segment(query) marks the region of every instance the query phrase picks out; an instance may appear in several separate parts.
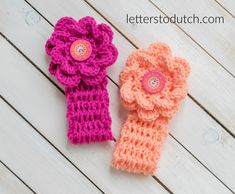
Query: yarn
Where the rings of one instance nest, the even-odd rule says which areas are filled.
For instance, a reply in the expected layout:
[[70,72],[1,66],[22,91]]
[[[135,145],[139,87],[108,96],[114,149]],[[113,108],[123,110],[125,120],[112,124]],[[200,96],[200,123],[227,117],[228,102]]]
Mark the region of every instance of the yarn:
[[106,87],[107,83],[107,79],[106,76],[101,84],[93,86],[89,86],[82,82],[76,87],[67,87],[65,91],[67,99],[67,116],[69,128],[67,134],[72,143],[79,143],[100,142],[106,140],[114,140],[111,131],[111,120],[110,115],[108,109],[109,104],[109,100],[107,91]]
[[150,45],[147,50],[141,49],[136,50],[128,57],[125,68],[120,75],[120,91],[122,104],[129,110],[128,117],[121,131],[115,147],[113,155],[112,166],[118,169],[125,170],[136,173],[143,173],[147,175],[153,174],[156,168],[157,163],[160,157],[160,151],[165,138],[168,133],[167,125],[171,119],[179,109],[181,100],[187,95],[187,85],[186,80],[189,75],[190,68],[186,60],[181,58],[172,56],[170,47],[163,43],[155,43]]
[[112,43],[113,33],[109,26],[105,24],[97,24],[94,18],[88,16],[77,21],[70,17],[64,17],[59,20],[54,27],[54,31],[49,39],[47,40],[45,48],[47,53],[51,59],[49,67],[49,71],[61,84],[65,86],[65,93],[67,101],[67,115],[68,124],[67,135],[71,143],[84,143],[97,142],[114,139],[111,130],[111,120],[109,110],[109,99],[107,89],[107,85],[106,68],[111,65],[116,61],[118,54],[116,47]]

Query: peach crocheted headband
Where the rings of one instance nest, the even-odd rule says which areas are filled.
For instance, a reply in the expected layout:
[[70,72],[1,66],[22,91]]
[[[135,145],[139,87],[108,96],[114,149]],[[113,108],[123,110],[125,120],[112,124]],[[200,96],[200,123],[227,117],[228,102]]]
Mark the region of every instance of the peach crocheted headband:
[[163,43],[155,43],[150,45],[147,50],[139,49],[131,54],[128,58],[126,66],[120,76],[121,88],[120,87],[121,98],[123,105],[130,110],[128,114],[128,117],[122,129],[114,151],[112,164],[115,168],[137,173],[142,173],[149,175],[153,174],[160,156],[160,150],[164,139],[168,132],[167,126],[169,121],[179,109],[180,102],[187,94],[187,85],[186,80],[190,72],[190,68],[187,61],[181,58],[172,56],[170,47]]

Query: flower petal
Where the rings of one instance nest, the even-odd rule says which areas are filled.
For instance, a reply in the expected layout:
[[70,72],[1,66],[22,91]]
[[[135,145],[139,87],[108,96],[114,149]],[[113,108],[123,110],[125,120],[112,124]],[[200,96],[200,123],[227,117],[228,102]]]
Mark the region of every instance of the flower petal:
[[116,61],[118,54],[118,52],[116,48],[113,44],[111,44],[107,46],[103,48],[102,48],[98,51],[97,52],[95,60],[98,65],[102,67],[106,67],[111,65]]
[[78,25],[71,26],[70,29],[69,27],[67,31],[70,35],[70,38],[69,38],[71,41],[71,37],[73,39],[78,39],[83,37],[88,34],[88,31],[77,24]]
[[178,84],[174,85],[174,89],[170,92],[170,96],[172,99],[176,99],[179,100],[184,98],[187,94],[188,90],[187,83],[185,82],[181,83],[183,84]]
[[131,103],[128,103],[128,102],[121,99],[121,102],[123,106],[130,110],[136,110],[136,103],[135,102]]
[[129,80],[132,80],[133,81],[136,74],[135,70],[132,69],[126,66],[124,70],[120,73],[119,77],[120,81],[120,84],[122,84]]
[[56,64],[52,62],[50,62],[49,67],[49,69],[48,69],[51,74],[54,75],[55,75],[57,70],[58,70],[59,66],[59,64]]
[[177,57],[173,57],[170,61],[168,67],[169,71],[173,73],[173,75],[174,79],[178,81],[182,81],[187,80],[185,79],[189,76],[190,70],[190,68],[188,62],[184,59]]
[[57,79],[62,85],[67,86],[76,86],[80,83],[81,79],[81,76],[79,74],[73,75],[69,75],[59,69],[56,73],[56,75],[55,75]]
[[88,34],[92,35],[93,32],[96,27],[96,23],[95,19],[89,16],[88,16],[81,18],[78,22],[78,26],[80,31],[82,32],[86,32],[86,34]]
[[88,63],[90,64],[86,63],[81,63],[80,67],[80,71],[82,75],[89,76],[96,76],[100,71],[100,67],[94,63]]
[[165,109],[170,108],[174,106],[174,101],[170,98],[171,97],[167,95],[169,94],[164,94],[166,95],[160,95],[156,96],[156,95],[154,96],[153,101],[154,105],[160,108],[164,108]]
[[154,106],[154,102],[153,104],[151,96],[144,93],[144,91],[140,91],[136,92],[136,101],[139,106],[143,109],[148,110],[153,110]]
[[159,111],[161,116],[166,117],[170,119],[175,115],[179,108],[179,103],[175,104],[172,108],[168,109],[162,109]]
[[104,32],[108,35],[109,39],[109,42],[111,42],[113,38],[113,33],[110,27],[107,25],[103,23],[99,24],[97,26],[99,30]]
[[109,36],[106,32],[102,31],[99,31],[97,28],[94,34],[94,38],[95,42],[97,48],[102,49],[104,47],[105,47],[111,43],[110,41],[110,37]]
[[77,22],[71,17],[61,17],[63,18],[59,19],[54,28],[56,32],[57,31],[66,31],[72,26],[76,25]]
[[128,57],[126,64],[127,67],[132,67],[133,69],[137,69],[141,67],[141,68],[144,67],[148,67],[151,63],[155,62],[153,61],[151,56],[143,49],[139,49],[131,53]]
[[150,53],[152,54],[150,55],[157,56],[161,56],[170,57],[172,54],[170,47],[166,44],[164,43],[158,42],[160,43],[154,43],[149,46],[148,51]]
[[130,67],[137,70],[146,71],[154,70],[158,69],[162,69],[162,65],[164,67],[166,62],[169,60],[161,56],[153,56],[151,55],[146,51],[142,49],[140,49],[138,50],[128,57],[127,64],[126,62],[126,67]]
[[54,47],[50,53],[51,59],[51,61],[55,64],[62,64],[66,59],[68,55],[68,49],[66,49],[66,46],[62,45],[64,46],[58,46]]
[[56,42],[54,38],[52,36],[51,38],[47,40],[45,47],[46,52],[50,57],[51,53],[51,52],[56,45]]
[[66,44],[69,40],[70,34],[68,32],[64,31],[54,31],[52,35],[52,36],[54,39],[55,40],[60,43],[62,44]]
[[137,80],[141,77],[143,73],[141,72],[140,65],[141,62],[137,60],[138,56],[138,55],[141,51],[141,49],[138,50],[133,52],[129,55],[129,56],[127,60],[126,65],[124,69],[121,73],[119,77],[120,77],[120,80],[121,84],[127,81],[128,80],[136,81]]
[[135,93],[132,88],[133,88],[133,85],[131,81],[129,81],[125,82],[121,87],[120,90],[120,94],[124,102],[125,101],[129,103],[133,103],[135,99]]
[[140,108],[138,108],[137,111],[138,117],[144,121],[152,121],[156,120],[159,116],[159,114],[157,110],[155,109],[151,110],[147,110]]
[[95,76],[89,76],[83,75],[82,78],[85,83],[89,85],[96,85],[101,83],[106,77],[106,71],[105,69],[101,69],[97,75]]
[[76,73],[79,71],[79,67],[80,67],[79,63],[72,61],[74,60],[68,59],[64,61],[61,63],[60,69],[67,74],[72,75],[78,74]]

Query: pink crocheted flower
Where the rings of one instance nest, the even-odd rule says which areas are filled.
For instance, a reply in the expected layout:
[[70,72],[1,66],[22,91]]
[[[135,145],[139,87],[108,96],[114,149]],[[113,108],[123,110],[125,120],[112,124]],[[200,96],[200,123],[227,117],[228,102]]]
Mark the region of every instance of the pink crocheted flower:
[[123,104],[131,110],[137,110],[138,115],[142,120],[149,121],[153,121],[160,117],[163,117],[169,119],[177,112],[180,100],[187,95],[187,87],[186,78],[188,77],[190,70],[189,66],[186,60],[178,57],[173,57],[169,46],[163,43],[154,43],[146,50],[140,49],[132,53],[128,58],[126,66],[120,76],[121,84],[121,88],[120,90]]
[[116,60],[118,53],[116,47],[112,43],[113,33],[108,25],[104,24],[97,24],[93,17],[88,16],[77,21],[70,17],[64,17],[59,20],[56,24],[53,33],[46,43],[46,50],[47,54],[51,56],[51,60],[49,70],[52,75],[55,75],[59,82],[66,86],[77,86],[82,79],[87,85],[96,85],[102,82],[103,79],[106,75],[106,67],[113,64]]

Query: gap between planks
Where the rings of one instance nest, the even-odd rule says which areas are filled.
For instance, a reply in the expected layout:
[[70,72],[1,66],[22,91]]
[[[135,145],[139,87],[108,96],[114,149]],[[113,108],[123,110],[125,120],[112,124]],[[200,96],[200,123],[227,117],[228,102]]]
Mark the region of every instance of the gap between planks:
[[213,0],[223,9],[233,18],[235,18],[235,16],[232,14],[234,13],[232,13],[227,9],[219,2],[217,0]]
[[[9,146],[9,153],[3,153],[2,157],[22,176],[25,176],[25,178],[37,192],[42,191],[51,193],[52,191],[65,193],[68,191],[72,193],[77,193],[78,184],[83,184],[80,188],[84,189],[84,192],[88,193],[92,192],[99,193],[101,192],[92,184],[81,174],[74,168],[52,147],[34,130],[32,128],[27,122],[26,123],[18,113],[1,98],[0,102],[1,108],[1,114],[5,120],[6,123],[4,123],[1,129],[5,138],[0,141],[3,142],[3,146],[6,142],[7,147],[2,147],[4,151]],[[43,177],[46,179],[38,184],[38,182],[38,177]],[[13,144],[5,139],[12,138]],[[34,169],[36,176],[31,177]],[[22,131],[17,130],[17,126],[22,129]],[[20,144],[19,149],[14,148]],[[14,121],[18,124],[16,127],[13,121]],[[34,165],[27,164],[31,162]],[[27,141],[22,142],[23,139]],[[50,186],[46,187],[48,185],[48,181]],[[32,159],[32,153],[34,157]],[[42,169],[38,171],[36,169]],[[38,166],[42,165],[41,168]],[[59,185],[53,184],[58,183]],[[11,124],[8,123],[10,121]],[[10,131],[8,127],[10,127]],[[37,164],[35,163],[40,162]],[[71,188],[70,183],[72,186]]]
[[[202,108],[203,112],[204,111],[214,120],[227,132],[235,139],[235,134],[234,134],[221,122],[220,122],[218,118],[217,118],[199,102],[189,94],[188,93],[189,98],[191,98],[198,106]],[[101,13],[91,4],[86,0],[82,0],[86,3],[106,21],[126,39],[134,48],[139,49],[139,47],[132,41],[122,32],[113,24],[109,21],[107,17],[106,17]],[[205,52],[222,67],[227,72],[233,77],[235,76],[230,72],[220,63],[211,55],[210,56],[209,52],[205,49],[195,40],[186,32],[182,29],[179,25],[175,24],[177,27],[191,39]],[[26,0],[24,0],[28,5],[32,7],[32,9],[36,11],[39,15],[53,27],[55,26],[41,13],[30,3]],[[149,2],[161,12],[165,15],[167,15],[159,8],[150,0],[148,0]],[[117,83],[111,78],[108,75],[108,77],[115,85],[119,87]],[[47,78],[49,79],[48,76]]]
[[[0,33],[3,37],[4,38],[19,52],[34,66],[37,70],[41,73],[57,88],[65,95],[64,91],[48,77],[45,73],[32,62],[25,54],[10,41],[5,35],[0,32]],[[61,152],[51,143],[51,145],[53,145],[55,149],[61,153],[71,164],[75,167],[91,182],[99,189],[103,192],[95,183],[91,180],[79,169]],[[167,186],[154,175],[153,174],[153,179],[157,181],[164,189],[170,193],[173,193]],[[53,27],[55,26],[44,16],[36,9],[26,0],[24,1],[30,6],[46,21]],[[119,85],[112,79],[107,75],[108,79],[113,83],[119,88]],[[27,122],[31,125],[40,133],[28,120]],[[227,187],[220,179],[219,181]],[[10,106],[14,108],[15,107],[11,106],[9,102],[8,102]],[[22,114],[22,118],[27,119],[23,117],[23,115]],[[17,112],[18,113],[20,114],[17,110],[15,109]],[[49,141],[47,138],[46,140],[49,142]],[[40,134],[40,135],[44,136],[41,134]],[[115,141],[116,143],[116,138]]]
[[[82,0],[86,3],[93,9],[116,30],[132,45],[137,49],[139,49],[139,47],[132,41],[122,32],[113,24],[109,21],[107,17],[106,17],[101,13],[91,4],[86,0]],[[188,94],[189,98],[190,98],[209,115],[213,119],[223,128],[234,138],[235,138],[235,134],[234,134],[221,122],[208,110],[194,98],[193,99],[192,95]],[[206,52],[208,56],[209,56],[215,61],[227,72],[233,77],[235,77],[231,72],[230,72],[218,61],[204,48],[195,40],[185,31],[179,26],[180,25],[174,24],[193,41],[205,52]],[[165,15],[166,15],[163,11],[154,4],[153,4],[151,0],[148,0],[151,4],[157,8],[161,12]],[[25,0],[32,8],[36,11],[45,19],[45,17],[40,13],[29,3]],[[49,24],[53,25],[49,22]],[[111,81],[115,83],[113,80]],[[46,21],[48,21],[47,18]]]
[[76,166],[73,162],[58,149],[54,144],[49,141],[51,140],[49,140],[30,122],[12,105],[0,94],[0,99],[2,99],[13,111],[17,114],[31,127],[44,139],[59,153],[76,169],[77,170],[92,184],[102,193],[104,194],[104,191],[95,184],[89,177]]
[[[175,23],[174,24],[175,26],[187,36],[199,47],[211,58],[218,64],[229,74],[234,78],[235,78],[235,75],[234,75],[221,63],[211,54],[199,43],[188,33],[179,25]],[[111,23],[107,17],[106,17],[87,0],[82,0],[88,5],[98,13],[104,19],[116,30],[130,43],[137,49],[138,49],[138,46],[132,41],[113,24]],[[151,0],[147,0],[150,4],[163,14],[169,17],[164,11]],[[27,2],[28,4],[27,0],[25,0]],[[224,7],[223,9],[225,9]]]
[[[111,81],[113,81],[112,79]],[[114,81],[113,83],[115,83]],[[117,84],[116,83],[116,85],[117,85]]]
[[[34,129],[44,138],[60,153],[78,170],[87,178],[94,184],[95,184],[95,183],[88,178],[81,170],[77,168],[75,164],[74,164],[55,146],[49,140],[31,123],[19,112],[4,98],[0,95],[0,98],[6,103],[20,116]],[[6,39],[8,43],[12,45],[15,49],[27,59],[31,64],[51,82],[61,93],[65,95],[64,91],[55,83],[40,69],[30,59],[6,37],[1,32],[2,37]],[[179,144],[195,159],[209,172],[217,179],[227,188],[232,192],[234,192],[217,176],[207,167],[189,150],[180,142],[170,133],[168,134]],[[161,180],[154,175],[152,177],[163,187],[170,193],[173,193]],[[119,88],[119,85],[112,80],[109,76],[107,76],[109,80],[113,83]],[[94,185],[98,188],[100,188],[96,185]],[[116,138],[115,141],[116,143]],[[103,192],[102,189],[101,191]]]
[[[41,137],[42,137],[55,149],[66,159],[67,159],[69,163],[70,163],[84,176],[98,189],[103,193],[105,192],[100,188],[81,170],[66,156],[52,143],[29,121],[12,105],[0,94],[0,98],[12,109],[26,122],[35,130],[38,132]],[[30,62],[33,67],[37,69],[42,75],[46,77],[46,79],[50,81],[64,96],[65,94],[65,92],[56,84],[40,69],[18,48],[3,34],[0,31],[0,35],[12,46]],[[157,181],[168,193],[173,193],[167,186],[154,175],[153,174],[153,179]],[[114,83],[118,88],[119,86],[108,76],[107,76],[110,81]],[[221,180],[219,181],[223,184],[224,184]],[[115,141],[116,143],[116,138]],[[225,186],[227,187],[226,184]]]
[[[43,71],[39,68],[18,48],[4,35],[1,33],[2,36],[20,53],[39,71],[41,73],[58,89],[64,94],[64,91],[49,78]],[[39,133],[58,151],[72,164],[76,168],[84,175],[81,170],[76,167],[63,153],[57,148],[44,136],[22,115],[7,101],[2,96],[1,98],[13,109],[29,124]],[[232,190],[218,177],[211,171],[191,152],[182,144],[170,133],[169,133],[172,138],[174,139],[188,152],[206,169],[227,188],[232,192]],[[155,180],[170,193],[173,193],[165,184],[154,175],[153,174],[153,179]],[[110,81],[114,83],[118,88],[120,86],[112,80],[109,76],[107,76]],[[90,180],[87,176],[84,177],[88,178]],[[99,187],[96,184],[97,188]],[[53,26],[52,23],[51,25]]]
[[[112,79],[111,81],[114,83],[115,83]],[[116,85],[117,85],[117,84],[116,83]]]
[[[235,78],[235,76],[221,63],[211,54],[198,42],[188,33],[179,25],[176,23],[174,23],[175,27],[176,25],[178,29],[179,29],[187,36],[197,45],[210,57],[218,64],[229,74],[234,78]],[[164,11],[151,0],[148,0],[149,2],[150,3],[158,10],[166,16],[170,17],[164,12]],[[87,0],[83,0],[85,1]]]
[[[12,171],[1,159],[0,162],[11,174],[19,180],[19,182],[20,182],[26,187],[33,193],[36,194],[36,193],[27,183],[14,172],[13,173],[13,169]],[[1,99],[1,94],[0,97]]]
[[[201,45],[188,33],[179,26],[180,25],[175,24],[173,24],[177,26],[179,30],[180,30],[187,36],[197,45],[211,58],[218,64],[228,73],[233,77],[235,78],[235,76],[225,67],[215,58]],[[113,24],[109,21],[107,17],[106,17],[97,9],[90,3],[86,0],[82,0],[86,3],[93,9],[104,19],[116,30],[131,44],[137,49],[140,48],[132,41],[122,32]],[[167,14],[150,0],[148,0],[153,6],[166,16],[167,16]],[[33,7],[30,3],[25,0],[29,5]],[[42,17],[45,19],[45,18],[43,15]],[[46,20],[48,21],[47,18]],[[52,25],[50,22],[49,23]],[[35,10],[36,12],[36,9]]]

